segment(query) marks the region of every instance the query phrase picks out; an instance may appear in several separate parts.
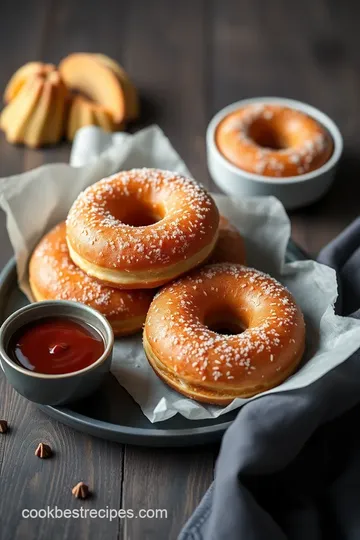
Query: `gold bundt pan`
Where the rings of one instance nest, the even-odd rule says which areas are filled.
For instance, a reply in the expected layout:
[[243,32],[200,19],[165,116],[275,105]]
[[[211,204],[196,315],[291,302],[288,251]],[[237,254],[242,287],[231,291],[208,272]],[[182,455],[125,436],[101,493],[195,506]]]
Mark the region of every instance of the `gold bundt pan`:
[[14,143],[22,143],[31,147],[36,147],[57,142],[65,135],[71,142],[77,130],[86,125],[97,125],[110,132],[123,129],[127,121],[133,120],[139,115],[139,104],[136,90],[124,70],[113,59],[101,54],[76,53],[68,56],[60,64],[58,70],[55,65],[36,62],[31,62],[21,67],[10,80],[5,90],[4,97],[6,105],[0,116],[0,127],[4,130],[8,141]]

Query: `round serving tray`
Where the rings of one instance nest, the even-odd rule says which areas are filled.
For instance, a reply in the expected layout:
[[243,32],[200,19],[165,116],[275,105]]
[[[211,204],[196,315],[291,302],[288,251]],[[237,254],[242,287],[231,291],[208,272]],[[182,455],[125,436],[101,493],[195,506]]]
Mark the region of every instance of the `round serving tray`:
[[[140,408],[127,392],[121,387],[113,376],[109,375],[96,393],[89,397],[66,407],[40,406],[40,409],[55,419],[76,429],[98,437],[123,443],[148,446],[163,446],[170,447],[203,444],[219,440],[235,418],[237,411],[233,411],[216,419],[206,420],[189,420],[179,415],[165,421],[152,424],[143,414]],[[16,266],[15,259],[11,259],[0,273],[0,324],[12,313],[29,302],[19,288],[17,282]],[[297,260],[305,258],[303,254],[296,245],[290,242],[287,254],[287,260]]]

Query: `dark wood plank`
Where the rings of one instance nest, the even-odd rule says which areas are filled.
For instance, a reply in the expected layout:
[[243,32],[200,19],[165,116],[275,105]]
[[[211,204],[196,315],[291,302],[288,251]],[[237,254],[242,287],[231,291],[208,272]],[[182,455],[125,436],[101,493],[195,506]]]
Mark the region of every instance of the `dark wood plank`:
[[[150,4],[141,0],[130,2],[109,0],[99,16],[99,5],[85,0],[55,2],[48,19],[48,30],[44,38],[46,45],[41,52],[41,60],[57,63],[68,54],[76,51],[101,52],[114,58],[123,65],[139,89],[142,105],[142,117],[135,127],[140,128],[155,122],[159,124],[187,164],[194,176],[207,185],[208,177],[206,166],[204,136],[207,121],[206,114],[207,101],[204,97],[207,91],[206,71],[207,39],[206,31],[207,15],[207,0],[186,1],[176,6],[164,0],[156,0]],[[49,150],[42,154],[47,161]],[[32,163],[36,163],[36,157],[31,157]]]
[[[5,540],[15,540],[19,539],[36,540],[54,537],[59,538],[99,538],[104,528],[104,521],[100,519],[56,519],[56,535],[54,536],[54,519],[22,519],[21,514],[23,509],[40,509],[49,507],[63,509],[84,509],[120,508],[122,477],[122,446],[103,441],[76,432],[50,419],[33,405],[19,395],[7,385],[3,385],[3,374],[0,379],[1,391],[1,409],[8,419],[11,430],[8,434],[0,436],[3,453],[1,466],[0,511],[1,538]],[[71,489],[79,481],[86,482],[95,494],[87,501],[79,501],[72,496]],[[33,454],[39,442],[48,442],[55,453],[52,459],[42,461]],[[117,538],[118,524],[116,520],[106,522],[107,538]]]
[[[50,3],[45,4],[42,0],[33,0],[29,2],[20,2],[16,8],[15,3],[6,1],[1,4],[0,41],[0,85],[1,93],[13,73],[21,66],[27,62],[40,59],[44,33],[50,11]],[[0,176],[6,176],[22,172],[25,149],[20,146],[13,146],[6,143],[4,135],[1,131],[0,142],[0,154],[2,158],[0,162]]]
[[0,62],[0,87],[2,91],[10,77],[16,69],[25,63],[38,58],[43,42],[43,37],[46,26],[48,16],[51,10],[50,2],[45,3],[41,0],[37,0],[14,2],[5,0],[1,3]]
[[[309,45],[309,56],[312,60],[312,89],[317,96],[317,105],[321,107],[321,101],[326,112],[337,122],[344,137],[345,149],[334,186],[326,196],[316,204],[300,212],[294,214],[293,219],[303,221],[307,234],[307,245],[310,252],[314,254],[359,215],[360,184],[357,180],[360,170],[360,160],[358,150],[358,136],[360,125],[360,107],[358,97],[360,90],[359,62],[354,47],[358,47],[359,37],[356,27],[356,21],[360,15],[360,6],[356,3],[350,14],[334,1],[318,2],[318,16],[314,24],[312,38]],[[317,23],[322,31],[315,33],[315,27]]]
[[208,58],[208,0],[188,0],[170,3],[166,0],[157,0],[150,2],[135,0],[131,4],[126,25],[121,58],[136,82],[142,95],[148,122],[152,121],[158,123],[186,163],[194,177],[205,184],[209,184],[206,166],[205,145],[204,135],[207,123],[207,71],[209,63]]
[[359,214],[358,203],[360,188],[357,178],[360,165],[356,152],[358,144],[360,76],[355,52],[359,39],[355,25],[360,9],[357,3],[350,17],[345,7],[334,1],[319,0],[315,2],[308,0],[292,4],[290,9],[287,0],[277,0],[273,2],[246,0],[239,2],[225,0],[213,3],[214,39],[214,64],[212,86],[212,113],[237,99],[259,95],[285,96],[306,101],[322,109],[338,123],[346,141],[346,150],[336,183],[330,192],[323,200],[307,209],[301,209],[291,214],[294,238],[313,255]]
[[122,508],[133,508],[137,512],[142,509],[149,510],[166,510],[166,517],[149,518],[128,520],[121,523],[121,530],[124,538],[135,539],[145,538],[149,540],[167,539],[172,540],[177,538],[181,528],[200,501],[212,479],[214,458],[217,452],[217,447],[201,448],[192,448],[180,450],[158,449],[151,450],[127,446],[125,453],[124,482]]

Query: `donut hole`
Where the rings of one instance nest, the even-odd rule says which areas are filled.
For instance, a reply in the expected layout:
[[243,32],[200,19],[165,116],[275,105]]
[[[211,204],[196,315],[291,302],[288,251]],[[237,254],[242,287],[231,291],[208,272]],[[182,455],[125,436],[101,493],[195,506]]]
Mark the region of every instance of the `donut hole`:
[[264,118],[256,118],[253,122],[248,129],[248,135],[253,141],[257,146],[273,150],[280,150],[288,148],[289,144],[285,133],[278,129],[276,125],[272,122]]
[[153,204],[153,205],[138,200],[134,201],[127,200],[120,204],[118,203],[109,206],[109,211],[114,218],[119,220],[122,223],[134,227],[143,227],[152,225],[162,220],[165,214],[164,208],[162,206]]
[[205,318],[204,324],[212,331],[222,335],[233,335],[240,334],[246,330],[246,326],[244,323],[239,317],[238,313],[230,309],[226,308],[227,309],[222,309],[212,313],[209,313]]

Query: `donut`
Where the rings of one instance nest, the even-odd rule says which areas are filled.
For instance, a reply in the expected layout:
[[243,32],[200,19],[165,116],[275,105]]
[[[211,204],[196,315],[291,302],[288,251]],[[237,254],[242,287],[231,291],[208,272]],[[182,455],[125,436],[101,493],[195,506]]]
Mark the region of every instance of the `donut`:
[[215,134],[215,142],[220,153],[230,162],[237,167],[248,172],[271,177],[285,177],[302,175],[319,168],[327,162],[333,153],[333,141],[327,130],[316,120],[301,111],[277,105],[265,104],[257,104],[248,106],[235,111],[226,116],[217,126]]
[[226,262],[237,264],[245,264],[245,244],[243,238],[236,228],[223,216],[220,216],[220,220],[218,234],[218,239],[211,255],[208,261],[208,264]]
[[302,314],[290,292],[273,278],[257,270],[238,265],[222,263],[203,267],[164,287],[154,298],[147,315],[143,336],[144,349],[149,362],[155,372],[163,381],[183,395],[204,403],[227,405],[236,397],[250,397],[274,387],[282,382],[294,372],[304,354],[305,328]]
[[86,189],[75,201],[69,212],[67,222],[67,239],[70,255],[74,263],[89,275],[111,286],[128,289],[157,287],[192,269],[206,259],[212,251],[217,239],[219,219],[218,210],[211,196],[193,180],[172,172],[146,168],[124,171],[100,181]]
[[33,296],[36,301],[51,300],[71,300],[85,304],[94,308],[107,317],[116,335],[128,335],[141,329],[145,320],[146,314],[153,296],[152,291],[148,290],[126,291],[105,286],[88,276],[80,269],[75,266],[70,259],[66,241],[66,228],[65,223],[60,223],[44,236],[33,252],[29,265],[29,273],[30,285]]

